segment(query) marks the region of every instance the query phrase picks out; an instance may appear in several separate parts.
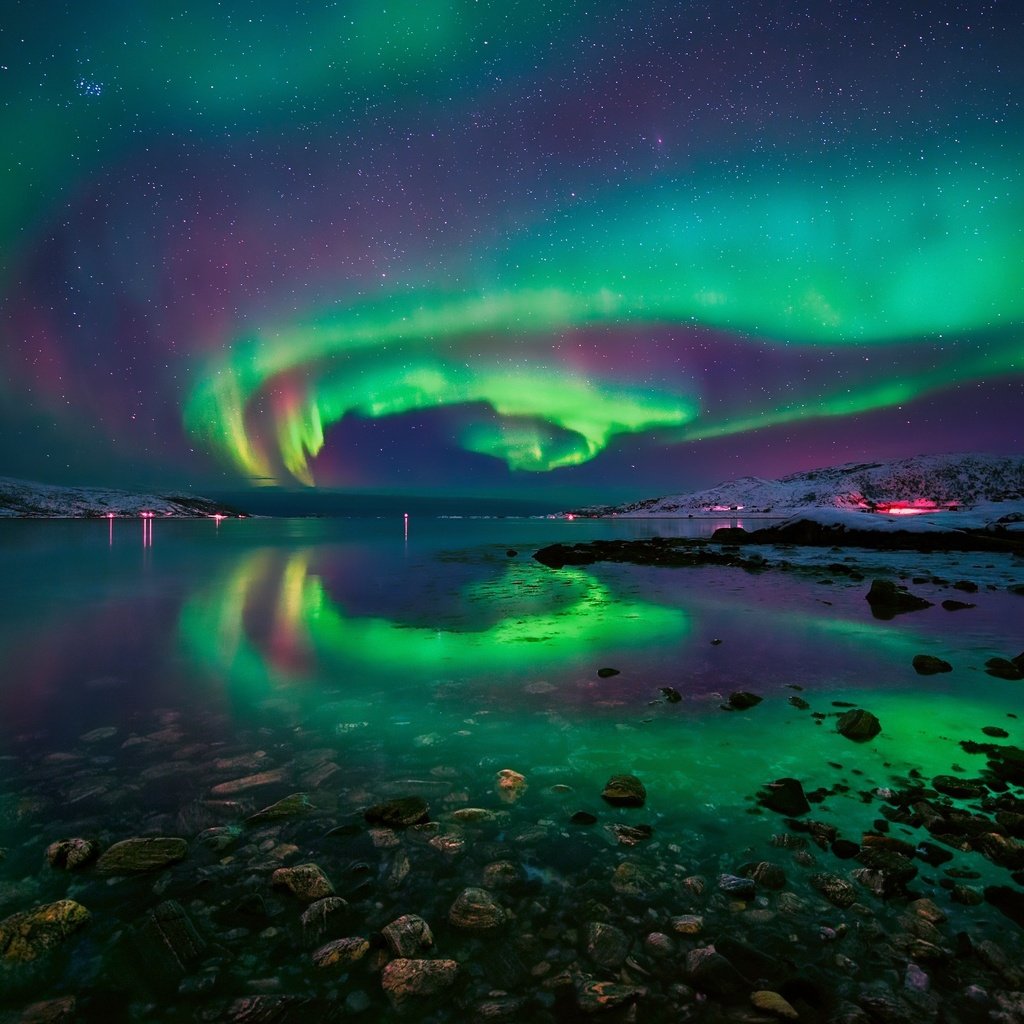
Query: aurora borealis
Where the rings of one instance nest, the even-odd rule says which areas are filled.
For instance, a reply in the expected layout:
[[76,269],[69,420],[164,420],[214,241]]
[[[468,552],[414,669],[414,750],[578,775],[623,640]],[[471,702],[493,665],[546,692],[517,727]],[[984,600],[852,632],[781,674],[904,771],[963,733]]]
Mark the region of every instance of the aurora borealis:
[[103,0],[96,5],[14,4],[0,27],[0,116],[7,153],[0,211],[0,472],[60,482],[238,487],[272,484],[439,493],[646,495],[751,473],[765,476],[855,459],[960,450],[1020,451],[1024,386],[1024,87],[1019,15],[1009,3],[808,4],[436,2],[135,6]]

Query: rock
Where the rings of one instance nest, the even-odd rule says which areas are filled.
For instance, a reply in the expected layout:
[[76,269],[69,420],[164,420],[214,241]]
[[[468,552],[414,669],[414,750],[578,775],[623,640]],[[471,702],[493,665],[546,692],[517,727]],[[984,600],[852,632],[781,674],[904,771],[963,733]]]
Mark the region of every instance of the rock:
[[312,961],[314,965],[321,968],[333,966],[348,966],[362,959],[370,951],[370,944],[367,939],[360,937],[348,937],[332,941],[316,949],[312,955]]
[[976,604],[950,599],[946,599],[941,602],[941,607],[948,611],[954,611],[970,609],[976,607]]
[[675,945],[669,935],[659,932],[651,932],[644,938],[644,948],[646,952],[657,959],[667,959],[673,956],[675,952]]
[[794,778],[782,778],[766,785],[758,795],[758,802],[769,809],[790,817],[795,817],[805,814],[811,810],[800,781]]
[[696,988],[713,996],[734,997],[746,991],[749,987],[747,981],[726,958],[717,952],[713,945],[690,950],[685,956],[685,974],[689,982]]
[[837,723],[837,731],[843,736],[856,742],[865,742],[874,738],[882,730],[879,721],[872,713],[861,709],[854,709],[839,716]]
[[919,654],[914,657],[912,663],[915,670],[918,674],[927,675],[948,672],[952,671],[952,665],[944,660],[934,656],[925,654]]
[[132,838],[116,843],[105,851],[96,863],[96,870],[103,874],[135,874],[158,870],[184,859],[188,851],[188,844],[184,839],[173,837],[156,837],[152,838]]
[[782,996],[778,993],[770,990],[758,990],[750,993],[750,1001],[758,1009],[764,1011],[782,1019],[797,1020],[799,1015],[792,1005]]
[[647,897],[658,890],[658,876],[653,869],[633,861],[624,861],[616,867],[611,880],[611,887],[618,893],[622,895],[640,897]]
[[936,775],[930,783],[937,792],[959,799],[979,799],[987,795],[987,788],[981,780],[964,779],[956,776],[946,775]]
[[504,812],[496,812],[488,809],[475,807],[465,807],[456,809],[452,813],[452,817],[461,823],[491,823],[498,820]]
[[164,993],[176,993],[179,984],[201,960],[206,950],[206,944],[182,906],[177,901],[169,900],[158,905],[144,917],[143,921],[126,936],[125,942],[129,953],[134,959],[140,972],[153,987]]
[[53,868],[73,870],[87,865],[95,859],[99,852],[99,845],[95,840],[80,838],[72,838],[55,841],[46,848],[46,858]]
[[961,885],[954,885],[950,892],[950,898],[952,902],[962,905],[969,906],[976,906],[981,905],[984,901],[984,896],[982,892],[969,886]]
[[77,1012],[77,1002],[75,996],[64,996],[34,1003],[28,1006],[17,1019],[19,1024],[73,1024],[80,1019]]
[[756,892],[756,886],[752,879],[729,874],[721,874],[718,878],[718,889],[731,898],[748,901],[754,899]]
[[526,881],[526,874],[522,866],[512,861],[504,860],[488,863],[482,870],[482,880],[486,889],[511,889],[523,885]]
[[841,909],[851,906],[856,900],[856,891],[850,883],[834,875],[826,873],[821,873],[810,876],[810,883],[816,889],[830,902]]
[[508,804],[516,803],[524,794],[528,787],[525,776],[511,769],[503,769],[497,772],[496,783],[497,792],[501,800]]
[[0,962],[25,964],[36,960],[56,947],[65,939],[83,926],[90,919],[90,913],[85,907],[70,898],[39,906],[31,910],[15,914],[0,921]]
[[334,887],[319,866],[313,862],[294,866],[278,868],[271,874],[271,882],[274,887],[285,888],[303,903],[311,903],[334,895]]
[[636,987],[609,981],[595,981],[588,979],[581,979],[576,989],[577,1006],[584,1014],[592,1014],[612,1010],[634,1002],[643,995],[643,990]]
[[245,791],[270,785],[275,785],[288,781],[288,773],[283,769],[275,769],[253,774],[214,785],[210,792],[215,796],[233,795]]
[[1010,735],[1005,729],[995,726],[985,726],[981,731],[986,735],[995,738],[1006,738]]
[[307,1024],[314,1021],[318,1024],[329,1024],[339,1018],[337,1004],[332,1000],[294,995],[279,995],[261,994],[241,997],[233,1001],[218,1020],[230,1024]]
[[810,706],[809,702],[799,696],[793,695],[788,698],[788,703],[799,710],[808,710]]
[[703,916],[695,915],[678,915],[670,919],[670,925],[675,933],[686,935],[697,935],[703,930],[704,924]]
[[616,926],[600,922],[592,922],[587,925],[586,947],[588,955],[600,966],[610,969],[618,969],[624,963],[630,947],[630,940],[624,932]]
[[768,861],[763,861],[755,864],[745,866],[742,870],[742,874],[749,878],[762,887],[773,890],[781,890],[785,887],[786,881],[785,872],[780,866]]
[[952,583],[952,588],[968,593],[977,593],[979,589],[978,585],[972,581],[963,580]]
[[890,619],[899,614],[931,607],[931,602],[911,594],[905,589],[888,580],[874,579],[866,597],[875,618]]
[[597,670],[597,674],[599,678],[609,678],[620,674],[620,670],[610,667],[602,667]]
[[455,927],[472,931],[486,931],[500,927],[506,921],[507,913],[488,890],[476,887],[468,887],[461,892],[452,905],[449,911],[449,921]]
[[616,838],[617,842],[621,845],[629,847],[635,846],[642,842],[650,839],[653,833],[653,828],[649,825],[643,824],[636,826],[631,826],[621,823],[613,823],[605,826],[606,830]]
[[303,912],[300,919],[303,931],[303,937],[306,945],[318,945],[334,927],[339,927],[348,916],[349,906],[346,900],[336,896],[328,896],[311,903]]
[[412,914],[405,914],[391,922],[382,929],[382,934],[393,955],[402,958],[414,958],[433,946],[434,938],[429,926],[423,918]]
[[370,824],[377,824],[395,828],[403,828],[428,821],[429,809],[425,799],[414,795],[390,800],[367,808],[364,812],[364,819]]
[[994,677],[1009,681],[1016,681],[1024,679],[1024,670],[1012,661],[998,657],[987,659],[986,664],[986,673]]
[[381,976],[382,987],[394,1009],[401,1012],[413,1001],[441,994],[455,983],[460,969],[458,962],[449,959],[435,960],[400,958],[386,963]]
[[587,811],[581,810],[574,813],[570,818],[570,822],[577,825],[591,825],[596,823],[598,819],[597,816]]
[[660,688],[660,692],[664,696],[667,703],[678,703],[683,699],[681,695],[675,688],[668,686]]
[[733,711],[750,709],[763,701],[763,697],[747,691],[735,691],[730,694],[726,705],[722,705],[723,709]]
[[254,826],[306,815],[312,810],[313,806],[307,794],[300,792],[290,795],[262,809],[245,819],[247,825]]
[[204,830],[195,837],[194,843],[216,853],[223,852],[238,842],[243,834],[243,829],[238,825],[215,826]]
[[646,789],[636,776],[628,774],[612,776],[607,782],[601,795],[606,802],[615,806],[634,807],[642,806],[646,799]]

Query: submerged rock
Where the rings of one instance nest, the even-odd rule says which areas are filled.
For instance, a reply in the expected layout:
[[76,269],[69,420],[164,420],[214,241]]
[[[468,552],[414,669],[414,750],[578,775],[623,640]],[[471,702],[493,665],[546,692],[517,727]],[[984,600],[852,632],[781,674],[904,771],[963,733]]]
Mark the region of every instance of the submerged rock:
[[347,937],[332,941],[320,947],[313,952],[312,959],[314,965],[321,968],[333,966],[348,966],[362,959],[370,951],[370,944],[368,940],[362,937]]
[[995,657],[987,660],[985,664],[986,673],[994,677],[1009,681],[1016,681],[1024,679],[1024,668],[1018,665],[1014,661],[999,657]]
[[9,916],[0,922],[0,961],[7,963],[28,963],[34,961],[54,948],[86,923],[91,915],[85,907],[70,898],[39,906],[31,910]]
[[588,954],[594,962],[603,967],[616,970],[624,963],[630,949],[630,939],[622,930],[613,925],[601,922],[591,922],[587,927],[586,949]]
[[727,710],[747,710],[757,705],[763,701],[762,697],[756,694],[746,691],[735,691],[730,694],[727,704],[721,706]]
[[73,870],[87,865],[95,859],[99,852],[99,845],[95,840],[80,838],[70,838],[57,841],[49,845],[46,850],[46,857],[52,867]]
[[140,925],[127,936],[125,941],[143,976],[158,990],[167,993],[174,992],[183,978],[199,963],[206,949],[206,944],[183,907],[177,901],[169,900],[160,904],[146,915]]
[[799,1019],[799,1015],[795,1008],[779,993],[769,990],[758,990],[750,993],[750,1001],[758,1009],[771,1014],[782,1019],[795,1020]]
[[944,660],[934,656],[925,654],[919,654],[914,657],[912,663],[915,670],[918,674],[927,675],[948,672],[952,671],[952,665]]
[[453,926],[470,931],[486,931],[500,927],[506,921],[507,913],[488,890],[476,887],[468,887],[461,892],[449,910],[449,920]]
[[495,785],[499,798],[504,802],[510,804],[518,802],[524,794],[528,787],[527,781],[524,775],[512,769],[503,769],[497,772]]
[[606,802],[615,806],[634,807],[641,807],[646,801],[646,789],[636,776],[627,774],[613,776],[607,781],[601,795]]
[[386,964],[381,974],[381,984],[393,1008],[401,1013],[410,1002],[438,995],[456,983],[460,968],[457,961],[449,959],[435,960],[399,958]]
[[589,1015],[612,1010],[634,1002],[643,995],[643,989],[610,981],[596,981],[589,979],[581,979],[576,989],[576,997],[577,1005],[582,1012]]
[[300,792],[290,795],[258,811],[246,819],[246,824],[252,826],[306,815],[312,810],[313,806],[307,794]]
[[765,785],[757,797],[758,802],[769,809],[790,817],[799,816],[810,812],[810,806],[803,789],[802,783],[798,779],[786,777]]
[[415,914],[406,914],[394,920],[382,929],[382,934],[393,954],[397,957],[412,958],[433,946],[434,940],[430,927],[424,919]]
[[932,606],[931,602],[910,593],[906,589],[888,580],[874,579],[866,597],[875,618],[890,619],[896,615],[916,610],[921,610]]
[[406,827],[428,821],[429,815],[428,805],[422,797],[413,795],[394,799],[367,808],[364,812],[364,819],[370,824],[377,824],[395,828]]
[[862,709],[854,709],[839,716],[836,728],[841,735],[856,742],[865,742],[874,738],[881,730],[879,720],[871,713]]
[[184,839],[173,837],[155,837],[151,838],[132,838],[118,842],[105,851],[96,864],[96,870],[103,874],[135,874],[158,870],[183,859],[188,853],[188,844]]
[[314,863],[304,863],[297,866],[277,868],[270,877],[273,886],[286,889],[302,902],[311,903],[334,895],[334,887],[319,866]]

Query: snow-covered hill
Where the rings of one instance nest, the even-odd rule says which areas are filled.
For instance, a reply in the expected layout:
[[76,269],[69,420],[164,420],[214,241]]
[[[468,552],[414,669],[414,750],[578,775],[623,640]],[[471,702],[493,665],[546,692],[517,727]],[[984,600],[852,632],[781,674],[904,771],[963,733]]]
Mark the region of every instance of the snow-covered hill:
[[208,517],[216,515],[237,516],[240,512],[206,498],[177,494],[162,495],[142,494],[103,488],[56,486],[9,478],[0,477],[0,518],[94,518],[112,515],[138,517],[150,514],[155,518],[176,517]]
[[1024,506],[1024,456],[1005,457],[977,454],[920,456],[882,463],[855,463],[790,475],[777,480],[746,477],[691,494],[673,495],[584,512],[591,515],[638,517],[667,517],[742,514],[745,518],[752,515],[791,516],[802,510],[837,510],[879,512],[899,515],[955,509],[966,510],[983,505],[994,505],[997,519],[1000,505],[1007,510]]

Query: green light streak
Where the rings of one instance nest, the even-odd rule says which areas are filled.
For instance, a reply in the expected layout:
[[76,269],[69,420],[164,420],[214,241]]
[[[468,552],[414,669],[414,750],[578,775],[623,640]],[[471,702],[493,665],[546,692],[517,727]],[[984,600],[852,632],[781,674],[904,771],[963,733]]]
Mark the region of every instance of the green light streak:
[[[465,429],[461,440],[468,449],[501,458],[514,470],[549,470],[593,459],[616,435],[677,428],[676,439],[720,436],[813,416],[843,416],[904,402],[954,381],[1020,368],[1020,347],[1008,334],[1024,320],[1024,204],[1018,167],[1001,156],[964,169],[957,163],[940,164],[918,175],[836,184],[825,178],[795,186],[760,180],[745,188],[697,180],[658,197],[575,209],[552,219],[547,235],[527,238],[499,258],[498,285],[488,293],[418,294],[363,304],[304,325],[290,325],[240,340],[197,379],[183,412],[187,428],[253,478],[273,478],[279,465],[305,483],[313,483],[308,460],[322,449],[326,429],[350,412],[375,418],[442,406],[487,403],[501,422],[478,422]],[[693,381],[659,392],[588,378],[555,364],[524,371],[515,363],[518,345],[572,328],[643,326],[697,324],[757,335],[762,343],[813,347],[905,343],[970,347],[972,331],[1003,329],[983,356],[969,352],[950,369],[899,375],[878,361],[884,377],[749,415],[699,419]],[[300,373],[306,381],[275,414],[271,432],[253,412],[254,398],[291,385],[286,378]],[[446,350],[477,338],[486,352],[499,343],[509,355],[504,367],[474,355],[468,365],[445,361]],[[276,434],[276,452],[262,440]]]

